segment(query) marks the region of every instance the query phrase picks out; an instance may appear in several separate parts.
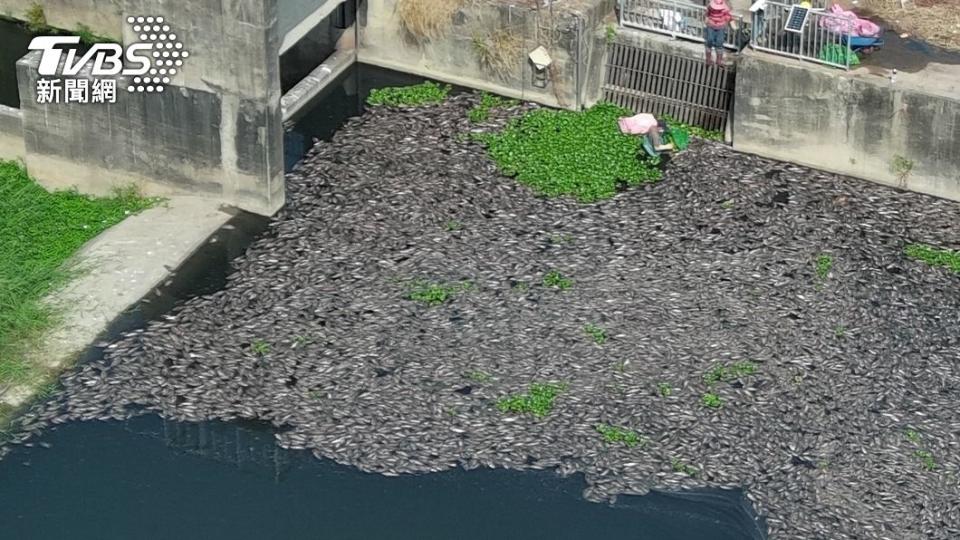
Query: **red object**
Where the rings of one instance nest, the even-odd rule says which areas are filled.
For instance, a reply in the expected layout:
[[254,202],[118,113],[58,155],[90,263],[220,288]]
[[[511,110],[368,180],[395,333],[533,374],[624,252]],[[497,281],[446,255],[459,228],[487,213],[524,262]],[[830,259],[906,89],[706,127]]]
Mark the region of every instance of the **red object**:
[[730,7],[726,3],[724,0],[711,0],[707,7],[707,25],[712,28],[723,28],[733,19]]

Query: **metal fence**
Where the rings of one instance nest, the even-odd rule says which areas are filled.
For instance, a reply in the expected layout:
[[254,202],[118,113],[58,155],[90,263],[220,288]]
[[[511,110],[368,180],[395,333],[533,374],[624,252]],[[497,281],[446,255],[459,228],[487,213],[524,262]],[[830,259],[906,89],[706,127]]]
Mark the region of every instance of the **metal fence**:
[[[620,26],[651,31],[697,42],[705,42],[706,6],[682,0],[620,0],[619,7]],[[728,29],[725,45],[728,49],[741,50],[743,44],[739,42],[740,30],[744,28],[742,16],[734,16],[734,29]]]
[[615,42],[608,46],[603,89],[603,99],[636,112],[645,112],[657,115],[668,115],[682,122],[712,130],[724,131],[726,127],[733,99],[735,79],[734,66],[706,66],[702,59],[672,54]]
[[786,26],[791,10],[791,4],[767,0],[763,8],[753,13],[751,24],[751,47],[755,49],[823,64],[849,69],[851,56],[849,20],[845,18],[820,10],[809,10],[805,24],[800,31],[787,30]]

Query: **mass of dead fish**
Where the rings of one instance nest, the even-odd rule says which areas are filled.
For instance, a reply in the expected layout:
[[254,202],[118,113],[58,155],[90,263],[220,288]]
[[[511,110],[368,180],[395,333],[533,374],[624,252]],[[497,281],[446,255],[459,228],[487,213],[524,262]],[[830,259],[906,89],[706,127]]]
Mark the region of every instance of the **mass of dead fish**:
[[[462,134],[498,128],[533,105],[494,111],[489,121],[474,125],[466,117],[478,97],[461,94],[438,106],[415,109],[377,108],[347,122],[329,142],[319,142],[287,179],[288,205],[238,260],[224,290],[188,301],[163,318],[109,345],[102,360],[86,363],[62,378],[63,392],[19,417],[17,444],[48,426],[69,421],[120,418],[151,411],[181,421],[259,419],[286,428],[277,434],[279,445],[384,474],[430,472],[456,467],[556,468],[562,473],[585,472],[592,501],[659,488],[706,486],[742,487],[769,525],[771,539],[960,539],[960,276],[907,258],[903,247],[911,242],[960,247],[960,204],[733,152],[723,145],[700,141],[674,158],[657,184],[625,189],[609,200],[587,205],[568,199],[546,199],[499,172],[482,147]],[[498,411],[497,400],[549,381],[567,383],[550,414],[542,418]],[[430,305],[407,298],[418,281],[461,285],[444,304]],[[644,442],[635,446],[605,442],[595,428],[600,422],[636,431]],[[748,360],[756,370],[709,382],[708,371]],[[543,285],[543,277],[552,270],[573,281],[565,291]],[[605,330],[607,339],[599,345],[583,329],[590,324]],[[818,276],[816,258],[830,256],[829,273]],[[707,392],[721,399],[719,408],[702,405]]]

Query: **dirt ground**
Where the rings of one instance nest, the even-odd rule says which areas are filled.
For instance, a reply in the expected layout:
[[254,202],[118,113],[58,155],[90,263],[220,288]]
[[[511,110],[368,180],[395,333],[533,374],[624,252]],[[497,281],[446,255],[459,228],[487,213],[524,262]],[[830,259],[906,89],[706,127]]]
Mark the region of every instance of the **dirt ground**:
[[899,33],[904,33],[942,47],[954,50],[960,50],[960,0],[904,0],[904,7],[901,8],[900,0],[861,0],[856,4],[852,4],[851,0],[844,0],[845,7],[851,8],[861,16],[872,20],[883,26],[890,27]]

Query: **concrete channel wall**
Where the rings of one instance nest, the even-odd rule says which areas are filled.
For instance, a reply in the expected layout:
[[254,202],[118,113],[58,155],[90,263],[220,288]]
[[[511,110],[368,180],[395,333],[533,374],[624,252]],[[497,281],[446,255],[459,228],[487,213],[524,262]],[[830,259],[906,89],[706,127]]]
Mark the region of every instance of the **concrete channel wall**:
[[[613,13],[614,0],[584,0],[538,9],[497,1],[467,3],[453,13],[449,23],[435,36],[424,39],[408,29],[398,0],[367,0],[361,6],[359,58],[362,62],[463,86],[570,109],[596,102],[599,96],[604,48],[603,19]],[[527,55],[542,45],[547,49],[554,62],[548,72],[549,81],[545,89],[533,86],[534,68]]]
[[733,144],[737,150],[818,168],[950,199],[960,200],[960,97],[928,92],[929,88],[899,82],[892,84],[884,78],[850,74],[837,70],[746,51],[738,68],[734,113]]
[[124,0],[0,0],[0,13],[12,17],[26,20],[28,11],[36,4],[42,7],[48,25],[68,30],[76,30],[82,25],[87,27],[95,34],[113,39],[118,41],[122,34]]
[[[279,45],[277,0],[206,0],[174,3],[155,0],[122,0],[120,12],[124,18],[130,15],[163,16],[190,55],[163,93],[127,93],[128,79],[119,78],[116,104],[38,103],[37,86],[40,51],[31,52],[17,63],[26,164],[30,174],[48,188],[78,187],[84,193],[103,194],[118,186],[136,184],[147,194],[207,196],[255,213],[270,215],[284,205],[283,132],[280,104]],[[123,43],[137,41],[131,25],[123,21]],[[51,17],[61,3],[53,2],[45,6]],[[87,0],[76,0],[75,7]]]
[[25,159],[25,150],[22,132],[22,118],[20,110],[11,107],[0,105],[0,160],[21,160]]

